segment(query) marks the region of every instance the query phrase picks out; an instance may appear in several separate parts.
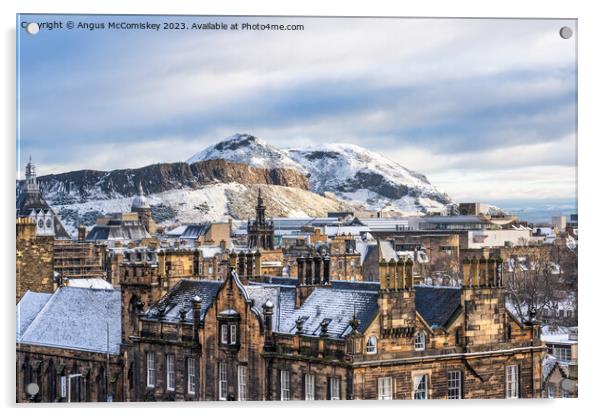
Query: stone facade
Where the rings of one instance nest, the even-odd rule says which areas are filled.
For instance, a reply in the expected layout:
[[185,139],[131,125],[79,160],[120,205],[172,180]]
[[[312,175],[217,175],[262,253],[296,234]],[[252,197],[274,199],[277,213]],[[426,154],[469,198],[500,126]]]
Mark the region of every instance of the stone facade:
[[21,217],[16,219],[16,302],[28,291],[26,290],[51,293],[55,287],[53,276],[53,245],[54,237],[50,236],[42,236],[36,235],[36,224],[33,219],[26,217]]
[[[297,321],[297,331],[290,334],[273,332],[272,303],[254,304],[238,276],[229,275],[202,317],[194,318],[192,324],[168,322],[140,315],[125,352],[132,377],[126,384],[131,387],[127,400],[300,400],[357,399],[470,398],[541,397],[541,360],[545,347],[540,343],[538,323],[522,323],[507,313],[502,301],[503,288],[499,265],[495,260],[483,262],[479,259],[465,262],[464,289],[456,289],[461,303],[442,326],[429,324],[416,309],[416,289],[411,278],[411,262],[381,265],[381,279],[377,314],[362,333],[357,330],[359,322],[350,321],[351,333],[344,339],[333,339],[324,332],[314,335],[305,333],[302,321]],[[170,393],[165,386],[165,365],[156,360],[157,384],[148,387],[144,358],[149,351],[164,361],[167,354],[176,354],[176,389]],[[311,296],[313,283],[298,282],[296,308]],[[188,366],[184,363],[193,358],[196,383],[194,392],[188,392]],[[236,258],[232,255],[232,266],[236,267]],[[231,338],[232,330],[237,335],[234,342]]]
[[[106,354],[30,345],[17,344],[17,368],[18,372],[16,402],[90,402],[123,401],[123,397],[122,358],[118,355],[111,355],[107,358]],[[25,386],[30,383],[36,383],[39,387],[39,393],[33,397],[28,397],[25,391]],[[68,381],[69,375],[81,374],[81,376],[73,377]]]

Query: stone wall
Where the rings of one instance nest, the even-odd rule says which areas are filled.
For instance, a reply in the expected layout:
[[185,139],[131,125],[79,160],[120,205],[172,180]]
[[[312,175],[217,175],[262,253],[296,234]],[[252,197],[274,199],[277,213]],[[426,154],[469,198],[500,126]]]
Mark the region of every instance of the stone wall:
[[53,272],[53,244],[54,238],[51,236],[37,236],[35,231],[36,227],[35,222],[29,218],[16,218],[16,303],[29,290],[36,292],[41,292],[52,293],[54,289]]
[[[81,374],[81,377],[75,377],[71,379],[71,402],[107,402],[107,358],[106,354],[48,347],[17,344],[17,366],[16,401],[21,403],[26,402],[67,402],[69,397],[61,395],[61,377],[65,377],[65,382],[70,374]],[[108,365],[108,393],[114,401],[124,401],[121,356],[110,355]],[[30,383],[36,383],[39,387],[39,393],[33,397],[29,397],[25,391],[25,386]]]

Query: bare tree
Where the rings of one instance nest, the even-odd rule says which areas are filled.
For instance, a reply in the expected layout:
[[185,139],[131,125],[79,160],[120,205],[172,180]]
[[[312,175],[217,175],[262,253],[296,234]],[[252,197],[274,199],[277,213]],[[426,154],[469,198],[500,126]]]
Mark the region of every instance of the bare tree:
[[537,246],[518,246],[507,251],[506,266],[506,280],[507,298],[521,319],[526,320],[528,316],[528,311],[533,310],[538,318],[549,320],[548,314],[544,314],[545,310],[551,311],[557,310],[560,304],[566,300],[567,288],[560,269],[553,260],[551,250],[545,247]]

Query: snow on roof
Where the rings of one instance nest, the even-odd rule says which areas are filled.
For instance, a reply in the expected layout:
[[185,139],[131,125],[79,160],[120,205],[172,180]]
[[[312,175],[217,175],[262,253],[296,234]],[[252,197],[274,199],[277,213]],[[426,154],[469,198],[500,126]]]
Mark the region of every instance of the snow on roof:
[[197,239],[202,236],[206,234],[206,233],[210,227],[210,223],[205,223],[201,224],[191,224],[187,226],[185,230],[179,238],[186,239]]
[[359,221],[371,231],[380,231],[405,229],[409,228],[409,220],[405,219],[395,218],[396,219],[388,218],[373,218],[369,219],[362,219]]
[[558,362],[556,358],[552,355],[548,354],[546,354],[542,361],[542,370],[543,380],[545,381],[548,377],[554,368],[557,362]]
[[[329,322],[327,331],[328,335],[334,338],[343,338],[350,330],[349,322],[353,317],[354,311],[360,322],[358,331],[363,332],[373,320],[378,310],[378,292],[371,290],[351,290],[330,288],[323,288],[317,287],[298,309],[292,308],[292,313],[280,314],[280,324],[276,332],[292,334],[296,333],[296,321],[299,317],[304,321],[303,334],[318,336],[321,331],[321,323],[326,320]],[[369,289],[373,286],[366,286]]]
[[103,279],[99,278],[80,278],[78,279],[68,279],[67,284],[70,287],[74,287],[96,289],[113,289],[113,286],[107,281]]
[[[106,290],[72,287],[61,287],[54,292],[22,334],[19,343],[33,345],[41,345],[50,347],[106,353],[108,348],[110,354],[119,354],[121,339],[121,295],[119,290]],[[22,305],[26,307],[31,304],[27,302]],[[107,346],[107,324],[109,339]]]
[[302,227],[314,227],[330,225],[335,225],[340,223],[339,219],[335,217],[276,217],[271,219],[274,225],[274,230],[294,230],[299,229]]
[[280,304],[279,300],[280,296],[280,287],[273,285],[268,286],[266,285],[246,285],[244,287],[250,299],[254,300],[254,306],[257,312],[263,315],[263,305],[270,300],[273,306],[273,316],[276,320],[272,323],[277,329],[279,322]]
[[187,225],[181,225],[170,230],[165,233],[167,236],[174,237],[178,237],[182,234],[183,234],[187,227]]
[[360,254],[360,264],[364,265],[364,261],[366,257],[370,252],[373,249],[377,247],[377,246],[376,242],[372,243],[365,242],[360,240],[356,242],[356,249]]
[[173,322],[181,320],[180,311],[185,311],[185,321],[192,322],[192,300],[197,295],[201,300],[201,320],[203,320],[206,312],[212,303],[219,289],[223,285],[223,281],[202,280],[182,279],[161,299],[155,304],[150,306],[147,312],[147,317],[154,319],[159,317],[159,312],[162,307],[165,313],[162,319]]
[[576,344],[579,342],[576,340],[571,340],[570,338],[571,328],[564,326],[552,326],[546,325],[541,327],[541,340],[546,343],[571,344]]
[[398,260],[398,258],[397,254],[394,249],[392,243],[389,241],[380,241],[379,248],[380,246],[380,258],[379,260],[389,261],[392,259],[396,261]]
[[111,221],[106,225],[94,225],[86,237],[86,241],[118,240],[121,241],[140,240],[152,237],[148,232],[143,224],[129,221]]
[[23,296],[17,305],[16,310],[16,337],[19,342],[20,337],[29,326],[43,307],[48,301],[53,294],[47,293],[39,293],[28,290]]
[[369,232],[370,228],[366,226],[325,226],[325,234],[329,236],[329,237],[339,235],[345,235],[349,234],[357,236],[364,232]]
[[200,246],[196,248],[202,253],[203,258],[211,258],[223,252],[222,248],[218,245],[219,246]]

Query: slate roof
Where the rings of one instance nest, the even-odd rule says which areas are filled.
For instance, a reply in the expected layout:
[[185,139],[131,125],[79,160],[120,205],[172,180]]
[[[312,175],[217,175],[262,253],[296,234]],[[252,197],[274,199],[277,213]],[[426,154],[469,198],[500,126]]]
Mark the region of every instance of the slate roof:
[[43,307],[48,301],[53,294],[47,293],[43,293],[33,292],[28,290],[23,296],[17,305],[16,310],[16,336],[17,342]]
[[25,190],[23,190],[18,193],[17,197],[16,202],[17,215],[29,215],[30,209],[44,209],[48,210],[51,208],[49,206],[42,196],[40,192],[28,192]]
[[112,220],[106,225],[95,225],[86,237],[86,241],[113,240],[140,240],[151,237],[142,223],[132,222],[121,222]]
[[553,355],[547,354],[546,355],[542,361],[542,373],[544,382],[545,382],[553,370],[556,365],[558,361],[557,360]]
[[71,287],[61,287],[54,292],[43,306],[38,311],[39,306],[43,299],[37,296],[21,300],[17,308],[18,314],[21,310],[21,316],[32,316],[37,309],[37,313],[26,328],[22,325],[22,335],[18,342],[22,344],[50,346],[50,347],[106,353],[107,349],[107,323],[109,328],[109,338],[108,349],[110,354],[119,354],[119,348],[121,340],[121,295],[119,290],[106,290]]
[[416,309],[420,314],[432,328],[441,327],[447,324],[454,314],[461,306],[461,292],[460,288],[421,286],[416,286]]
[[88,288],[97,289],[113,289],[113,286],[107,281],[101,278],[73,278],[68,280],[67,286],[72,287]]
[[185,239],[197,239],[201,236],[205,235],[211,223],[203,223],[205,224],[200,224],[188,225],[184,231],[180,236],[180,238]]
[[378,292],[370,290],[352,290],[317,287],[298,309],[294,309],[294,291],[292,299],[292,308],[288,305],[280,310],[279,324],[275,332],[292,334],[296,333],[295,321],[300,317],[305,320],[303,330],[303,334],[319,336],[321,330],[320,323],[325,320],[329,320],[328,335],[333,338],[340,339],[347,335],[351,330],[348,322],[353,318],[354,310],[360,322],[358,331],[363,332],[373,320],[378,311]]
[[201,320],[203,320],[206,312],[213,302],[220,287],[223,285],[223,281],[182,279],[166,295],[155,304],[150,306],[147,312],[147,317],[152,318],[159,318],[159,310],[161,307],[165,308],[163,320],[174,322],[180,321],[179,311],[182,309],[186,310],[185,321],[192,322],[192,299],[196,296],[201,297]]
[[274,286],[250,285],[244,287],[249,298],[253,300],[254,304],[253,305],[256,311],[263,317],[263,306],[269,299],[274,304],[273,311],[273,317],[278,318],[280,309],[279,305],[280,291],[280,286]]
[[380,288],[380,282],[357,281],[333,280],[330,282],[332,288],[339,289],[353,290],[366,291],[373,291],[378,292]]
[[[303,333],[307,335],[320,336],[321,324],[324,320],[329,320],[328,335],[333,338],[341,339],[347,336],[351,330],[349,323],[355,313],[359,323],[358,331],[363,333],[378,314],[379,283],[373,282],[332,281],[330,287],[316,287],[299,308],[295,308],[296,292],[296,279],[280,278],[271,277],[265,282],[253,282],[244,286],[240,286],[246,297],[253,301],[253,308],[259,315],[263,315],[263,305],[269,300],[274,304],[273,315],[273,324],[274,332],[289,334],[296,334],[296,321],[300,316],[304,321]],[[165,308],[163,320],[175,322],[180,321],[180,309],[186,310],[185,321],[192,322],[192,298],[198,295],[201,299],[201,320],[213,302],[223,282],[217,281],[183,279],[169,293],[156,304],[151,306],[147,312],[148,318],[157,318],[161,307]],[[460,301],[461,292],[460,288],[417,286],[416,291],[416,309],[432,328],[445,326],[461,306]]]
[[35,192],[28,192],[24,190],[18,193],[16,201],[16,216],[29,216],[32,209],[37,211],[42,210],[45,212],[50,211],[54,212],[53,219],[53,223],[55,235],[56,238],[71,238],[56,214],[44,199],[39,191]]

